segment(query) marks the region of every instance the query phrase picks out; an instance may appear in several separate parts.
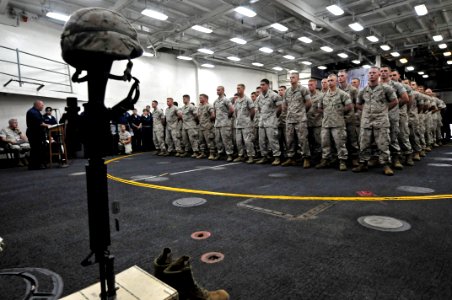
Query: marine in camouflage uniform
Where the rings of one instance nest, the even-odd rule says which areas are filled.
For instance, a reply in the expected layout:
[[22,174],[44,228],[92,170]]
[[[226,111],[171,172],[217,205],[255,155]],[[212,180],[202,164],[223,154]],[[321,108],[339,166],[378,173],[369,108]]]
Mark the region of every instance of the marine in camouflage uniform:
[[224,87],[222,86],[217,87],[217,93],[218,97],[213,103],[215,114],[215,138],[217,150],[217,155],[214,159],[218,160],[221,154],[225,152],[227,156],[227,161],[232,163],[233,157],[232,157],[234,149],[232,138],[232,125],[231,120],[234,110],[231,100],[226,97],[224,93]]
[[315,157],[320,160],[322,152],[321,139],[322,113],[318,110],[319,102],[324,93],[316,89],[317,85],[317,80],[311,78],[308,83],[308,87],[312,104],[310,108],[307,112],[308,139],[309,140],[310,150],[313,158]]
[[257,93],[252,91],[251,96],[251,100],[253,101],[255,108],[255,113],[253,121],[253,138],[254,136],[253,142],[255,150],[256,156],[257,157],[261,156],[260,155],[259,140],[259,122],[260,116],[259,111],[257,108]]
[[245,149],[248,156],[248,160],[246,162],[250,164],[255,162],[254,161],[255,152],[253,143],[254,137],[253,133],[254,129],[253,118],[254,118],[255,112],[254,102],[248,97],[244,94],[245,88],[245,84],[237,84],[237,92],[238,96],[234,105],[235,125],[236,140],[238,152],[238,156],[233,162],[239,162],[244,161]]
[[177,127],[179,118],[178,113],[179,109],[174,104],[173,98],[167,98],[167,108],[165,111],[165,120],[166,126],[165,135],[165,139],[168,150],[166,150],[170,153],[176,150],[176,156],[180,156],[182,154],[181,141],[180,142],[181,137],[180,133]]
[[444,102],[435,96],[435,95],[431,89],[427,89],[426,94],[430,96],[432,99],[434,103],[435,107],[432,111],[432,127],[433,145],[434,147],[438,147],[441,142],[441,129],[442,125],[441,110],[445,108],[446,107]]
[[367,171],[367,164],[371,156],[370,150],[372,143],[372,136],[380,152],[379,157],[380,163],[384,165],[384,173],[387,175],[392,175],[394,174],[389,164],[390,155],[389,146],[390,141],[389,132],[390,123],[389,120],[389,109],[398,104],[397,96],[391,87],[385,84],[378,84],[380,73],[378,67],[371,67],[368,72],[368,85],[359,93],[357,102],[358,108],[362,109],[360,140],[360,165],[352,170],[355,172],[360,172]]
[[[286,125],[287,111],[283,108],[280,115],[278,119],[278,135],[281,153],[283,157],[287,155],[287,148],[285,130],[286,132]],[[278,90],[278,94],[281,98],[283,100],[287,89],[286,86],[280,86]],[[284,107],[284,102],[283,105]]]
[[197,123],[196,123],[198,118],[197,113],[197,109],[194,105],[190,103],[190,99],[189,95],[184,95],[183,98],[184,106],[180,110],[178,114],[182,119],[183,122],[182,127],[182,138],[184,142],[185,146],[185,152],[184,156],[187,156],[191,146],[192,152],[193,150],[192,158],[196,158],[200,155],[199,150],[199,143],[198,145],[199,138],[198,133],[199,135],[199,129]]
[[413,82],[414,86],[412,86],[409,80],[404,80],[404,83],[409,85],[412,89],[412,100],[408,107],[408,115],[409,137],[410,141],[413,151],[414,151],[413,158],[414,161],[420,161],[420,156],[422,149],[420,142],[419,119],[419,115],[418,117],[419,111],[423,111],[423,98],[420,94],[416,89],[416,84],[417,83]]
[[215,137],[214,122],[215,118],[214,109],[212,104],[208,103],[208,95],[202,93],[199,98],[200,104],[198,108],[199,128],[199,134],[200,146],[201,154],[197,158],[201,159],[206,157],[206,145],[210,155],[209,154],[208,160],[214,160],[216,151],[215,142]]
[[166,150],[165,142],[164,137],[164,115],[163,111],[159,108],[158,107],[158,102],[155,100],[152,101],[152,105],[153,111],[152,110],[153,128],[153,141],[157,151],[158,151],[157,155],[163,156],[167,156],[169,154]]

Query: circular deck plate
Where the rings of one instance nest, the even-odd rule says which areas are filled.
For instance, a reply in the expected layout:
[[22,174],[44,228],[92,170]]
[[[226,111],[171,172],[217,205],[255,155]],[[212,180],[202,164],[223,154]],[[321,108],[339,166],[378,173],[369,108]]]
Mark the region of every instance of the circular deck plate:
[[203,254],[201,257],[201,261],[210,264],[217,263],[223,260],[224,260],[224,254],[217,252],[210,252]]
[[191,238],[197,240],[203,240],[209,238],[211,235],[211,233],[207,231],[198,231],[191,234]]
[[365,227],[381,231],[394,232],[398,232],[405,231],[411,229],[411,225],[405,221],[385,216],[363,216],[358,218],[358,222]]
[[207,201],[206,199],[193,197],[188,197],[190,198],[181,198],[174,201],[173,200],[173,205],[179,207],[193,207],[202,205],[206,203]]

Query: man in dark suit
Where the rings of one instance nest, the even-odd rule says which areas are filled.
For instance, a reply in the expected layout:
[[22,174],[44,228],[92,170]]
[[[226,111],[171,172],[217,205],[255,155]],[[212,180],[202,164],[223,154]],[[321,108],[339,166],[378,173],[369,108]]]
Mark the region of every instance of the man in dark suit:
[[33,107],[27,111],[26,118],[27,129],[26,134],[29,140],[31,150],[30,151],[30,158],[29,169],[32,170],[41,169],[45,168],[43,157],[44,153],[45,130],[49,125],[44,123],[43,118],[41,112],[44,108],[44,104],[40,99],[34,102]]

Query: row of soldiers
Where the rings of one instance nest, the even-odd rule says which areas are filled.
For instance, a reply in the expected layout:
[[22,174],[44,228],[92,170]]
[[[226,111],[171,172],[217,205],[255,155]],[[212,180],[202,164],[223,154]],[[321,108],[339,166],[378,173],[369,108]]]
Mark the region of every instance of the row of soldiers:
[[251,98],[245,95],[245,84],[238,84],[236,94],[231,98],[226,97],[223,85],[217,88],[217,98],[211,105],[207,94],[200,94],[198,108],[190,102],[190,95],[183,95],[183,107],[175,107],[173,98],[167,98],[167,108],[165,112],[158,108],[158,101],[152,102],[153,138],[158,155],[187,157],[200,158],[215,160],[225,157],[228,162],[240,162],[289,166],[301,162],[304,168],[310,168],[312,161],[317,160],[316,168],[325,168],[338,164],[340,171],[347,171],[347,160],[351,162],[354,172],[363,172],[372,164],[382,164],[385,175],[394,175],[393,169],[403,169],[403,164],[411,166],[441,141],[441,117],[440,110],[446,107],[443,101],[437,98],[431,91],[407,80],[401,81],[399,73],[386,66],[381,68],[373,67],[368,70],[368,85],[361,90],[347,83],[347,71],[341,71],[322,80],[322,90],[317,90],[317,79],[309,80],[307,89],[299,83],[299,73],[290,74],[290,87],[281,86],[278,91],[271,90],[269,80],[262,79],[256,91],[251,93]]

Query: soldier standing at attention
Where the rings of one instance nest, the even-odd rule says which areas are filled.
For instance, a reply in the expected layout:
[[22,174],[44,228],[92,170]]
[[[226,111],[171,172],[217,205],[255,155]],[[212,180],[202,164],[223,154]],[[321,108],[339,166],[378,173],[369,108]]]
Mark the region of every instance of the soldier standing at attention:
[[251,100],[253,101],[255,109],[255,113],[253,121],[253,142],[255,150],[256,156],[258,157],[260,156],[259,139],[259,122],[260,116],[259,111],[257,108],[257,96],[256,92],[252,92],[251,95]]
[[380,164],[384,165],[384,174],[390,176],[394,174],[390,166],[390,160],[389,142],[390,144],[389,129],[390,125],[389,120],[389,110],[398,104],[397,96],[391,87],[385,84],[379,84],[380,70],[378,67],[371,67],[368,72],[368,85],[359,93],[357,103],[359,109],[362,109],[362,113],[360,139],[360,162],[359,166],[353,169],[353,172],[363,172],[368,170],[367,164],[370,158],[370,151],[373,140],[374,139],[379,151],[379,160]]
[[183,153],[180,140],[181,136],[180,135],[177,127],[179,118],[178,114],[179,110],[174,104],[174,99],[168,96],[167,101],[167,108],[165,112],[166,133],[165,138],[166,144],[168,148],[168,152],[171,153],[175,150],[176,152],[175,156],[178,157]]
[[345,116],[347,111],[353,110],[353,104],[348,93],[337,88],[337,76],[333,74],[328,76],[329,89],[319,101],[319,108],[323,113],[321,134],[322,154],[322,159],[320,164],[316,165],[316,168],[320,169],[328,166],[332,155],[332,144],[335,143],[338,154],[339,162],[339,171],[346,171],[347,169],[346,163],[348,154],[346,145],[347,137]]
[[166,150],[166,148],[164,138],[164,116],[163,111],[159,108],[158,107],[158,101],[153,99],[152,104],[153,112],[152,110],[153,130],[153,139],[155,147],[157,151],[157,155],[162,156],[168,156],[169,154]]
[[326,93],[328,90],[328,82],[327,78],[325,78],[321,80],[321,91],[322,93]]
[[410,143],[414,152],[413,161],[420,161],[420,155],[422,148],[420,143],[419,122],[418,114],[423,108],[423,99],[421,96],[411,84],[409,79],[402,81],[411,87],[413,96],[412,100],[408,107],[408,117],[409,135]]
[[208,95],[204,94],[200,94],[199,98],[200,104],[198,110],[199,126],[200,128],[199,133],[201,153],[197,158],[200,159],[206,157],[205,150],[206,152],[206,145],[210,155],[209,155],[208,159],[212,161],[215,157],[216,148],[215,147],[215,133],[214,129],[215,115],[213,106],[208,102]]
[[[283,107],[280,115],[278,119],[278,133],[279,141],[281,152],[283,157],[287,154],[286,135],[285,136],[286,126],[287,110],[284,109],[284,104],[283,102]],[[287,89],[286,86],[282,85],[283,86],[280,86],[278,90],[278,94],[283,100]]]
[[359,92],[360,88],[360,79],[358,78],[353,78],[351,82],[351,85],[357,89]]
[[245,149],[248,157],[247,163],[250,164],[254,163],[254,159],[255,153],[253,141],[253,132],[254,126],[253,122],[255,111],[254,102],[248,97],[244,94],[245,90],[245,84],[237,84],[237,99],[234,106],[235,121],[236,123],[235,127],[236,129],[236,140],[238,152],[238,156],[233,162],[240,162],[244,161]]
[[194,105],[190,103],[190,95],[183,95],[183,101],[184,105],[178,113],[179,118],[182,118],[183,123],[182,126],[182,137],[185,147],[185,152],[184,157],[187,157],[191,146],[193,153],[191,157],[194,158],[198,157],[200,155],[199,150],[199,143],[198,145],[199,137],[199,129],[197,125],[198,116],[197,109]]
[[218,98],[213,102],[215,117],[215,138],[217,149],[217,155],[214,160],[220,159],[221,154],[225,152],[227,156],[227,161],[232,163],[233,159],[232,155],[234,151],[232,137],[232,128],[231,119],[234,112],[234,108],[230,99],[227,98],[224,93],[224,86],[217,86],[217,92]]
[[296,150],[296,139],[298,141],[302,157],[304,159],[303,168],[310,168],[310,151],[308,137],[307,117],[306,112],[311,106],[310,94],[308,89],[300,84],[299,83],[299,73],[291,73],[290,78],[291,86],[287,89],[284,100],[284,107],[287,111],[286,126],[286,135],[287,153],[288,159],[282,164],[285,166],[296,164],[294,157]]
[[282,101],[278,94],[277,94],[268,88],[270,83],[268,79],[262,79],[260,84],[261,88],[261,93],[257,99],[258,109],[260,114],[259,127],[259,144],[262,157],[256,164],[264,164],[270,161],[268,155],[271,149],[274,159],[272,165],[276,166],[280,164],[280,158],[281,154],[278,139],[278,118],[281,112]]
[[320,100],[324,94],[316,89],[317,85],[317,79],[310,79],[308,82],[308,87],[310,94],[312,104],[310,108],[307,112],[308,138],[311,152],[313,159],[320,160],[322,151],[321,140],[322,114],[317,108]]

